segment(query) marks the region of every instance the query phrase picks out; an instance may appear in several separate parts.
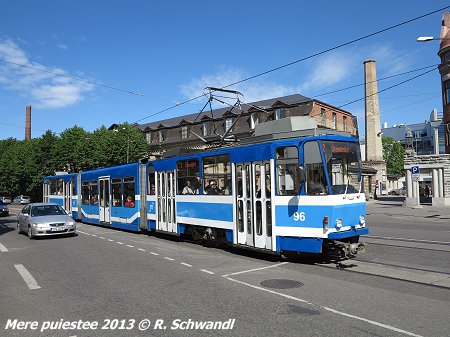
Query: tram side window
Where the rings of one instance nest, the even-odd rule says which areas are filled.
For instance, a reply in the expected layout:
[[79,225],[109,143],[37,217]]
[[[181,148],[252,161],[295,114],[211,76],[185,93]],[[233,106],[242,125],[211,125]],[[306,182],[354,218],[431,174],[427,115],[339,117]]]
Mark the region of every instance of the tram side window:
[[57,178],[57,195],[62,195],[63,193],[63,179],[59,178],[58,180]]
[[177,161],[177,194],[182,194],[186,195],[199,194],[199,175],[200,177],[199,170],[200,167],[198,159],[188,159],[188,160]]
[[89,203],[89,182],[86,181],[82,183],[82,204],[84,205],[88,205]]
[[74,177],[71,179],[72,187],[72,194],[73,196],[77,195],[76,179]]
[[89,183],[90,203],[92,205],[98,205],[98,185],[97,181],[92,181]]
[[208,195],[232,195],[231,170],[230,157],[227,153],[226,155],[212,156],[203,158],[203,179],[204,193]]
[[321,195],[328,194],[328,189],[326,181],[324,167],[320,150],[319,143],[315,141],[311,141],[304,144],[304,158],[306,178],[306,183],[305,188],[306,194],[311,195]]
[[277,193],[279,195],[297,195],[300,189],[299,178],[299,172],[298,168],[299,164],[298,149],[296,146],[288,146],[284,147],[280,147],[276,149],[276,163]]
[[155,195],[156,191],[155,177],[155,174],[153,168],[148,174],[148,194],[151,195]]
[[123,180],[123,193],[125,198],[124,201],[124,206],[127,207],[135,207],[135,178],[133,177],[125,177]]
[[56,195],[57,191],[57,184],[56,179],[51,179],[50,182],[50,194],[52,195]]
[[121,207],[122,205],[122,180],[119,178],[115,178],[113,179],[112,180],[112,190],[113,206],[117,207]]

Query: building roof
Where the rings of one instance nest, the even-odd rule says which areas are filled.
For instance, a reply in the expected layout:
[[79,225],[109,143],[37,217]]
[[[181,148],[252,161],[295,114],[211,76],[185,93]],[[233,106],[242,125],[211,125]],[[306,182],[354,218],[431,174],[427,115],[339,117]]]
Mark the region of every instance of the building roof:
[[[227,107],[213,110],[206,109],[200,113],[195,113],[172,118],[139,125],[138,127],[143,131],[151,129],[154,130],[160,127],[169,127],[193,123],[194,121],[199,122],[209,118],[221,118],[230,114],[231,107]],[[253,102],[246,104],[241,102],[241,106],[244,111],[244,113],[258,110],[251,106],[254,106],[263,109],[272,109],[279,106],[289,106],[297,104],[312,102],[314,100],[298,94],[294,94],[287,96],[274,98]],[[239,109],[233,109],[231,114],[239,114]]]

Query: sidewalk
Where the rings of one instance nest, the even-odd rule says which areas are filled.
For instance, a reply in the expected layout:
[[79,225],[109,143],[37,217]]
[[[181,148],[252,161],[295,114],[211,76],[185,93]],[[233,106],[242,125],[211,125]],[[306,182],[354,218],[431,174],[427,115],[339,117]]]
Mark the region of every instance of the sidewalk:
[[450,224],[450,207],[440,206],[432,206],[431,203],[427,203],[421,204],[422,208],[403,207],[404,197],[396,196],[382,196],[377,199],[370,199],[367,203],[367,211],[373,211],[377,209],[383,209],[386,211],[388,208],[390,214],[405,214],[410,215],[412,214],[420,216],[427,216],[440,215],[449,220],[449,226]]

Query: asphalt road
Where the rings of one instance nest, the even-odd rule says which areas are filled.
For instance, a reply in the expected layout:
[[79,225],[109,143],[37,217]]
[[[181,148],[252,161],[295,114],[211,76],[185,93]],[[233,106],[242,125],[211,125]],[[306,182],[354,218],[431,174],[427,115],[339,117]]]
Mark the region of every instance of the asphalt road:
[[[240,251],[209,248],[196,244],[82,224],[78,225],[79,236],[32,240],[15,232],[14,216],[0,219],[0,336],[184,336],[189,335],[252,336],[448,336],[450,332],[448,321],[450,314],[450,287],[431,285],[426,276],[430,274],[448,278],[448,267],[441,261],[427,265],[401,257],[393,261],[386,252],[394,248],[402,252],[414,250],[418,256],[429,250],[396,246],[369,244],[369,253],[348,262],[347,268],[338,269],[328,260],[306,258],[294,261],[278,260],[268,256]],[[389,231],[389,223],[382,220],[386,211],[374,203],[368,205],[368,219],[378,220],[371,230],[372,240],[393,241],[379,238],[408,234],[407,229]],[[190,320],[201,322],[210,321],[234,322],[231,330],[188,330],[172,329],[179,323]],[[444,234],[427,234],[426,240],[445,242],[449,227],[442,226]],[[439,244],[436,256],[449,257],[444,244]],[[404,281],[402,274],[409,265],[414,265],[406,271],[418,279]],[[420,222],[416,231],[405,238],[420,240]],[[39,331],[51,322],[62,325],[52,330]],[[150,321],[150,329],[143,331],[139,330],[139,323]],[[76,329],[62,330],[63,322],[75,324]],[[94,324],[98,322],[98,328],[82,329],[82,324]],[[24,322],[29,322],[26,329],[18,330]],[[434,269],[433,273],[420,271],[427,268]],[[382,256],[376,245],[387,255]],[[399,275],[385,275],[393,271]],[[36,330],[31,329],[35,321]]]

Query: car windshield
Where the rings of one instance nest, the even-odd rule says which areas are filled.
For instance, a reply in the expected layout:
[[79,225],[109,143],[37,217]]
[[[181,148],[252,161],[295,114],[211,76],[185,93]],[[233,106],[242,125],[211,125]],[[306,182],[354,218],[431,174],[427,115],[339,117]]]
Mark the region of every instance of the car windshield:
[[329,178],[331,184],[333,194],[359,193],[361,179],[360,156],[359,146],[355,143],[345,142],[336,142],[324,141],[322,144],[325,156]]
[[59,215],[65,215],[67,214],[63,208],[61,206],[57,205],[41,205],[39,206],[35,206],[33,207],[31,212],[31,216],[36,217],[40,216]]

